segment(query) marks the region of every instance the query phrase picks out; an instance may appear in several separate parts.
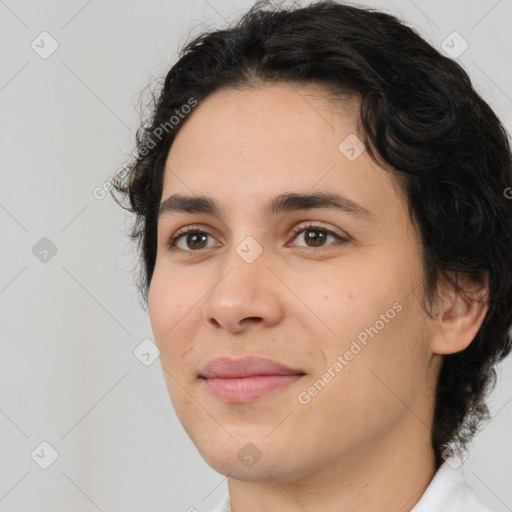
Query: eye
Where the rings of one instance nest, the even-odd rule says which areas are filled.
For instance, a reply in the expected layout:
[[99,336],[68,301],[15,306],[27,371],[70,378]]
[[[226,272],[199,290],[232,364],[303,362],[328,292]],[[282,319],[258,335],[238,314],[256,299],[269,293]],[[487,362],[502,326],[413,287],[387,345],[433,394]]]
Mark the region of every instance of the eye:
[[[197,226],[188,226],[177,231],[171,238],[168,243],[168,247],[172,250],[176,250],[176,246],[180,250],[187,252],[195,252],[195,250],[207,248],[206,245],[207,241],[207,237],[212,236],[202,230]],[[182,238],[184,238],[182,245],[185,245],[185,248],[178,245]],[[186,247],[196,247],[192,251]]]
[[342,236],[322,226],[315,225],[310,222],[308,225],[304,226],[305,225],[300,226],[293,231],[294,239],[297,239],[302,232],[305,236],[304,238],[306,244],[305,247],[315,249],[324,247],[325,243],[329,236],[340,242],[349,242],[348,238]]
[[[171,251],[180,250],[184,252],[194,252],[211,247],[207,245],[209,237],[213,238],[210,234],[203,230],[198,226],[187,226],[177,231],[170,239],[167,245]],[[302,232],[306,235],[304,239],[306,243],[305,248],[318,249],[324,247],[327,240],[331,237],[340,242],[347,242],[350,240],[322,226],[315,225],[310,222],[306,225],[302,225],[295,229],[292,233],[294,241]]]

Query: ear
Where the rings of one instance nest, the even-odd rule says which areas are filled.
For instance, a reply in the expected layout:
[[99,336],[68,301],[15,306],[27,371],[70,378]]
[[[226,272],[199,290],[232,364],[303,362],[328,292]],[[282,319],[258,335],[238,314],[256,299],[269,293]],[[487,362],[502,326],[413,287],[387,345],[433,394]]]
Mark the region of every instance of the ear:
[[446,282],[442,285],[439,312],[435,320],[435,329],[432,340],[432,351],[437,354],[449,354],[459,352],[467,348],[475,337],[487,313],[489,292],[488,281],[488,273],[484,272],[478,282],[466,278],[462,279],[462,283],[457,279],[464,291],[458,291],[450,284]]

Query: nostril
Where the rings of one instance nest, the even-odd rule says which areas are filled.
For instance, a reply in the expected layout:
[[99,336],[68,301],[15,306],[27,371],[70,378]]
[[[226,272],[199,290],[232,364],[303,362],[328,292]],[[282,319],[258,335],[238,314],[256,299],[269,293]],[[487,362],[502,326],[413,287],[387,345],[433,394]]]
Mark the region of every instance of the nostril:
[[258,322],[262,320],[262,318],[260,317],[247,317],[242,320],[242,322],[244,322],[248,321],[253,322],[253,321]]
[[221,327],[221,325],[215,318],[211,318],[210,320],[209,318],[209,322],[215,327]]

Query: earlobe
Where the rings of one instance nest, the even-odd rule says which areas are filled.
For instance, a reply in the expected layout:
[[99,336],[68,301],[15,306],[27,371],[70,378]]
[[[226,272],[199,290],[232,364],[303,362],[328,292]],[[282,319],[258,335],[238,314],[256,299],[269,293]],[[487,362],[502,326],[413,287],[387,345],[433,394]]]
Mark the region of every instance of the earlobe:
[[488,274],[486,273],[479,282],[477,291],[470,290],[476,286],[475,282],[464,281],[463,286],[465,292],[457,292],[452,285],[441,303],[439,314],[435,320],[436,324],[432,340],[432,351],[437,354],[449,354],[459,352],[467,348],[476,336],[483,322],[488,310],[488,298],[489,294],[488,281]]

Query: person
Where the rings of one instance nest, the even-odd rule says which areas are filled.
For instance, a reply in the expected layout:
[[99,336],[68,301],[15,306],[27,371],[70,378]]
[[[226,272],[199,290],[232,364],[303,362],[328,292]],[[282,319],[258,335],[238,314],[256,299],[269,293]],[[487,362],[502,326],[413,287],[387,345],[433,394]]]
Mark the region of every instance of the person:
[[228,493],[217,510],[239,512],[272,511],[487,511],[461,475],[461,464],[471,438],[489,416],[485,401],[495,382],[494,366],[510,352],[512,315],[512,203],[505,192],[512,187],[511,141],[496,115],[474,89],[463,67],[428,44],[418,33],[390,14],[331,1],[323,1],[300,7],[258,2],[227,28],[205,32],[186,44],[165,78],[149,121],[137,131],[137,156],[111,190],[118,203],[136,215],[129,234],[140,248],[139,289],[148,311],[171,401],[179,420],[205,461],[228,479]]

